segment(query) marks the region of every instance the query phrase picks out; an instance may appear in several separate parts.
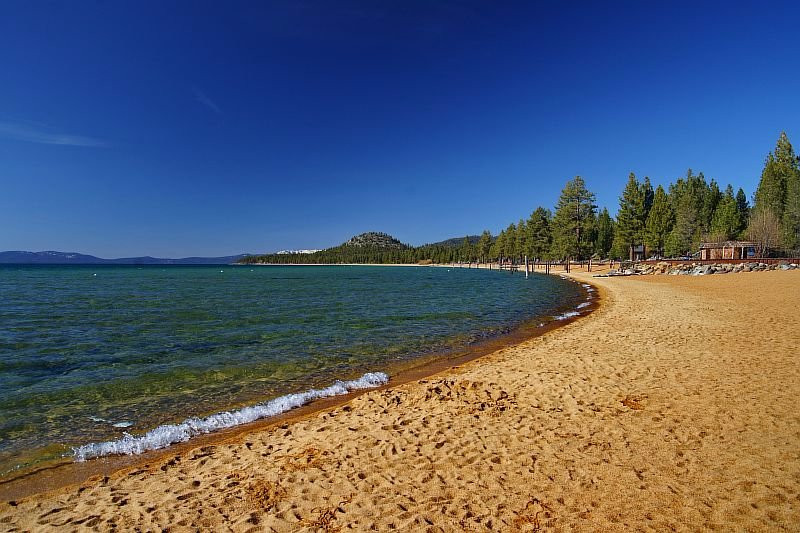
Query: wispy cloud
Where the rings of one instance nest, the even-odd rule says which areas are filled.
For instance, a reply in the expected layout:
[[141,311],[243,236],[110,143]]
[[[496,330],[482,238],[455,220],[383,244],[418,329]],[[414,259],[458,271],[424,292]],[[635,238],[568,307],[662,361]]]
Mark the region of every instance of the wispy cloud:
[[221,110],[216,103],[212,100],[203,92],[197,87],[193,87],[193,91],[195,96],[195,100],[213,111],[218,114],[222,114]]
[[109,144],[105,141],[100,139],[78,135],[48,131],[48,129],[23,123],[5,122],[0,122],[0,136],[11,139],[43,144],[89,147],[103,147]]

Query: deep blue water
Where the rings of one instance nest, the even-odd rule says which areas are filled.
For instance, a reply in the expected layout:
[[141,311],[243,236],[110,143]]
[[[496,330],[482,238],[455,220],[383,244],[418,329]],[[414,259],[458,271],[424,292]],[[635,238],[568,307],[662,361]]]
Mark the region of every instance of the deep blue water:
[[558,315],[584,299],[579,285],[553,277],[513,275],[495,271],[437,268],[345,266],[294,267],[260,266],[6,266],[0,266],[0,473],[46,458],[61,455],[86,443],[120,438],[125,432],[138,435],[154,427],[328,385],[339,379],[354,379],[366,372],[388,371],[422,354],[443,353],[503,333],[527,320]]

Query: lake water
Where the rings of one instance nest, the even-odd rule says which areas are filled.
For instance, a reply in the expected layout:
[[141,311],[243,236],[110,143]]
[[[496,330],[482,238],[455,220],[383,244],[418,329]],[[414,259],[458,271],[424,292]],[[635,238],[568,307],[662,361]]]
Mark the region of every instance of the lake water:
[[382,383],[387,373],[420,356],[447,353],[504,333],[529,320],[548,321],[574,310],[586,297],[580,285],[551,276],[511,274],[472,269],[353,266],[280,267],[276,266],[0,266],[0,475],[66,454],[83,458],[112,453],[133,453],[183,440],[195,434],[274,414],[318,397]]

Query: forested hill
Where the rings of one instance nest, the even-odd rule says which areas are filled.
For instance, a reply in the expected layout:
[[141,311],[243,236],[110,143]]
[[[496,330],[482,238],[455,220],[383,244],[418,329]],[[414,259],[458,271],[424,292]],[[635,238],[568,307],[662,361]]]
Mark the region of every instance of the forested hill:
[[390,249],[404,249],[409,247],[386,233],[376,232],[367,232],[359,235],[355,236],[341,246],[339,247],[357,247],[361,248],[366,247],[370,247]]
[[453,238],[442,241],[436,243],[424,245],[427,246],[457,247],[463,246],[464,240],[466,238],[469,243],[474,246],[480,241],[481,237],[480,235],[470,235],[466,237],[462,237]]
[[356,236],[339,246],[309,254],[270,254],[244,257],[238,263],[247,264],[344,264],[349,263],[364,264],[368,263],[383,264],[429,262],[444,263],[455,261],[469,256],[464,247],[465,240],[472,247],[481,237],[468,237],[415,247],[410,246],[385,233],[368,232]]

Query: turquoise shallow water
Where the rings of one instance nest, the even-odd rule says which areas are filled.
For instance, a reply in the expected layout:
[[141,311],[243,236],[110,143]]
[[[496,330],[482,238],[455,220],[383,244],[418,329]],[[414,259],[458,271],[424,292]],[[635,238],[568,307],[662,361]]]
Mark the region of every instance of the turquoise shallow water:
[[584,299],[579,285],[553,277],[516,275],[472,269],[348,266],[278,267],[25,266],[0,266],[0,473],[63,454],[80,445],[142,433],[154,427],[328,385],[339,379],[354,379],[366,372],[384,371],[423,354],[444,353],[505,332],[529,319],[559,315]]

